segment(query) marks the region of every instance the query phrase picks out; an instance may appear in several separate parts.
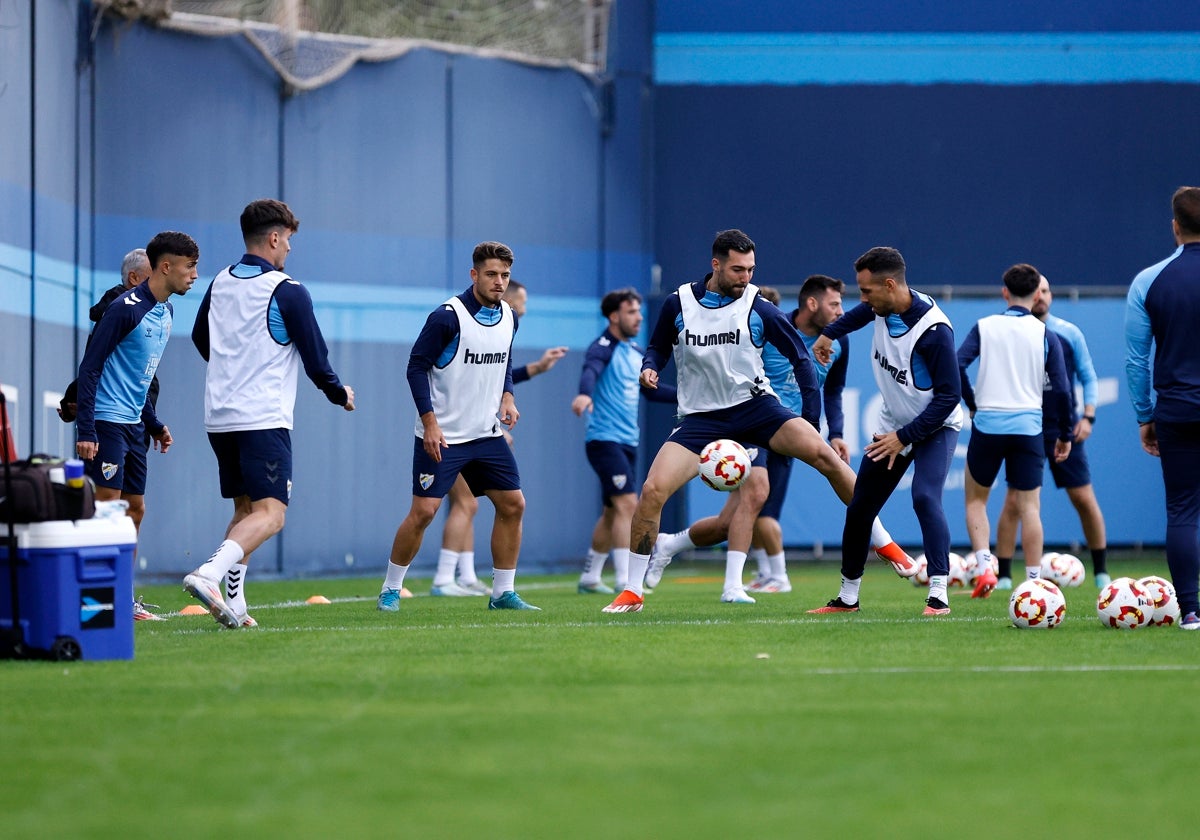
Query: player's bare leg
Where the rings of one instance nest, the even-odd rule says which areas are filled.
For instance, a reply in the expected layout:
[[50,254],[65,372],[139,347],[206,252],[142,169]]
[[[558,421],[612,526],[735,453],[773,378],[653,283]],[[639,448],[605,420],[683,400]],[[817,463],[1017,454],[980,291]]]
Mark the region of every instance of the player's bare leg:
[[769,448],[778,453],[796,458],[815,468],[826,478],[843,503],[848,504],[852,498],[856,476],[854,472],[827,443],[813,426],[803,419],[796,418],[786,422],[770,439]]

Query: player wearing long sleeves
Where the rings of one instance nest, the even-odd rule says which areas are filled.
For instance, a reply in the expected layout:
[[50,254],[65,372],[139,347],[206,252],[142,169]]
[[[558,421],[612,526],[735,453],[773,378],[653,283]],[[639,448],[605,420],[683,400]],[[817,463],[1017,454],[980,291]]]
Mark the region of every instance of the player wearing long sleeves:
[[1195,346],[1196,328],[1200,321],[1200,187],[1179,187],[1172,197],[1172,226],[1177,248],[1168,258],[1143,270],[1135,277],[1128,292],[1125,317],[1126,375],[1143,449],[1160,460],[1164,483],[1167,520],[1166,558],[1181,609],[1181,629],[1200,630],[1200,549],[1197,541],[1200,506],[1200,359]]
[[397,613],[405,575],[443,499],[461,475],[475,495],[486,495],[496,508],[492,534],[493,580],[489,609],[537,610],[519,597],[514,587],[525,503],[515,459],[501,427],[512,429],[519,417],[513,395],[511,348],[517,325],[516,315],[503,297],[511,279],[512,251],[500,242],[481,242],[472,251],[471,287],[432,311],[416,340],[408,362],[407,377],[418,415],[414,431],[412,502],[408,513],[397,529],[376,608]]
[[904,257],[893,247],[874,247],[858,258],[854,265],[862,303],[823,329],[812,350],[816,360],[829,361],[834,340],[872,324],[872,369],[883,400],[879,424],[864,452],[852,500],[848,504],[843,534],[842,581],[838,597],[810,612],[818,614],[857,612],[873,522],[911,464],[915,465],[911,492],[929,568],[929,589],[923,616],[942,616],[950,612],[946,597],[949,562],[950,533],[941,500],[962,421],[959,380],[951,322],[931,298],[908,287]]
[[638,420],[640,395],[652,401],[675,403],[675,388],[666,386],[656,389],[642,388],[638,382],[643,351],[635,341],[643,320],[641,295],[631,287],[608,292],[601,300],[601,314],[608,320],[608,326],[586,351],[577,394],[571,404],[572,412],[586,419],[585,450],[587,460],[599,479],[603,508],[594,528],[588,553],[577,587],[579,594],[613,594],[614,590],[601,581],[602,570],[611,552],[617,590],[623,590],[628,582],[630,523],[637,503],[636,484],[636,458],[641,434]]
[[[732,438],[803,460],[825,475],[842,499],[848,501],[853,493],[854,474],[819,435],[819,394],[812,362],[785,316],[777,307],[761,299],[751,281],[756,267],[754,242],[739,229],[719,232],[712,246],[711,275],[706,281],[683,285],[664,304],[644,357],[639,381],[644,387],[658,387],[659,372],[670,358],[677,368],[677,400],[681,419],[655,457],[644,485],[631,528],[629,582],[604,612],[637,612],[643,608],[643,583],[665,502],[696,474],[698,454],[707,443],[719,438]],[[764,342],[774,343],[792,363],[803,398],[803,417],[784,408],[770,387],[763,368],[761,349]],[[729,530],[730,549],[745,553],[750,547],[753,522]]]
[[[1043,413],[1043,447],[1050,472],[1056,487],[1065,489],[1078,515],[1092,559],[1094,582],[1101,588],[1110,581],[1106,565],[1106,535],[1105,522],[1093,487],[1085,445],[1094,428],[1098,396],[1097,376],[1085,338],[1077,326],[1050,313],[1053,295],[1049,281],[1042,275],[1039,286],[1039,298],[1033,304],[1031,313],[1044,323],[1047,329],[1059,338],[1068,377],[1072,431],[1072,448],[1066,459],[1060,462],[1055,460],[1054,451],[1058,437],[1059,421],[1056,415],[1062,405],[1060,394],[1054,391],[1047,376],[1044,388]],[[1011,565],[1015,547],[1018,522],[1014,493],[1009,490],[997,522],[996,554],[999,567],[997,589],[1011,589]],[[1076,385],[1082,392],[1082,412],[1076,402]]]
[[[327,348],[306,289],[283,271],[299,221],[285,202],[263,198],[247,205],[239,219],[246,251],[242,258],[216,275],[200,305],[191,340],[206,362],[204,423],[217,461],[222,498],[232,499],[234,508],[224,539],[206,562],[183,578],[184,588],[201,602],[219,623],[231,629],[258,626],[248,613],[244,585],[250,554],[283,528],[292,489],[292,448],[290,435],[300,366],[331,403],[351,412],[355,407],[353,388],[342,383],[329,365]],[[224,579],[225,597],[219,590]]]
[[96,499],[102,502],[125,498],[136,527],[140,527],[145,509],[144,497],[147,471],[147,434],[165,454],[173,442],[169,429],[160,421],[148,394],[173,326],[172,294],[186,295],[197,278],[198,246],[187,234],[165,231],[155,236],[147,246],[151,274],[142,284],[117,296],[98,322],[85,351],[77,377],[76,417],[78,441],[75,448],[96,486]]
[[[1013,514],[1020,523],[1028,580],[1039,576],[1044,543],[1039,499],[1044,470],[1043,415],[1055,417],[1054,460],[1061,462],[1069,455],[1072,444],[1070,391],[1060,341],[1031,311],[1040,300],[1040,273],[1031,265],[1018,263],[1004,272],[1002,293],[1008,306],[1005,312],[980,319],[968,333],[957,352],[962,381],[963,400],[971,412],[974,427],[968,446],[965,485],[967,531],[976,560],[975,586],[971,597],[987,597],[999,580],[992,567],[995,559],[990,549],[990,527],[986,506],[991,487],[1004,463],[1006,483],[1011,492]],[[979,367],[974,388],[966,369],[978,358]],[[1046,400],[1053,406],[1049,413],[1042,410]]]

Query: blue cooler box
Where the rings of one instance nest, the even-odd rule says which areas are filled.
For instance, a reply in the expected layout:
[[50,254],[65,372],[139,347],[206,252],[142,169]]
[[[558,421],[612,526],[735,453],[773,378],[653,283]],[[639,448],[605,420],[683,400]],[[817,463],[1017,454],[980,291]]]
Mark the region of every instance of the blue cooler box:
[[[26,647],[45,652],[55,659],[72,660],[132,659],[134,655],[133,585],[132,581],[136,534],[132,520],[126,516],[73,521],[54,521],[15,526],[18,543],[18,609]],[[0,539],[0,626],[11,628],[13,621],[7,539]]]

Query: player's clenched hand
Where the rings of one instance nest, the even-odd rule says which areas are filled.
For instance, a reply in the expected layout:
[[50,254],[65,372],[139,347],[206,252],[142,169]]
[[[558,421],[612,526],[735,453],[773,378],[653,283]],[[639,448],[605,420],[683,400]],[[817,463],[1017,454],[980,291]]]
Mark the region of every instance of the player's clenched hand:
[[820,335],[812,346],[812,354],[814,359],[820,364],[824,366],[830,364],[832,345],[832,340],[824,335]]
[[347,411],[355,411],[355,396],[353,388],[346,384],[344,387],[347,395],[347,401],[342,408]]
[[657,389],[658,381],[658,372],[652,369],[648,368],[642,370],[639,379],[640,385],[646,388],[653,389]]
[[436,462],[440,463],[442,459],[442,449],[449,446],[432,411],[420,415],[423,428],[423,435],[422,442],[424,451]]
[[505,392],[502,398],[499,414],[500,422],[510,430],[514,427],[519,418],[519,412],[516,407],[514,398],[511,392]]
[[571,409],[576,416],[581,416],[585,411],[590,412],[593,410],[593,402],[592,397],[586,394],[579,394],[573,400],[571,404]]
[[173,438],[167,426],[164,425],[161,432],[156,435],[152,435],[154,442],[154,448],[165,454],[173,443]]

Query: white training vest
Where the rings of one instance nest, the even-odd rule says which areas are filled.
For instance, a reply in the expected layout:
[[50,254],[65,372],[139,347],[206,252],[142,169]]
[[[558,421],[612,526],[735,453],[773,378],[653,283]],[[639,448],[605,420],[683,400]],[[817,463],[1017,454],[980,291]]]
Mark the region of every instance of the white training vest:
[[268,309],[275,290],[282,282],[297,282],[277,269],[247,279],[233,276],[227,266],[213,281],[210,294],[209,326],[210,350],[205,382],[205,428],[209,433],[281,428],[292,429],[300,358],[294,342],[282,346],[269,334]]
[[[448,444],[458,444],[484,438],[501,436],[502,432],[497,416],[504,390],[505,378],[514,331],[512,310],[506,302],[501,302],[502,315],[497,323],[489,326],[479,323],[456,296],[445,302],[455,313],[459,323],[459,341],[454,355],[444,368],[433,367],[428,373],[434,414]],[[423,426],[418,416],[415,428],[416,437],[423,439]]]
[[1045,324],[1032,315],[997,314],[981,318],[977,324],[980,341],[979,366],[974,392],[977,411],[1021,412],[1042,410],[1045,378]]
[[[901,336],[890,336],[886,317],[875,317],[872,344],[872,361],[874,378],[883,398],[883,405],[880,415],[881,428],[875,431],[880,434],[896,430],[913,421],[932,401],[933,391],[919,389],[914,382],[912,366],[913,354],[916,343],[929,329],[937,325],[951,326],[949,320],[937,305],[933,304],[917,323]],[[957,405],[944,422],[944,426],[957,430],[961,430],[963,419],[962,405]]]
[[761,348],[754,346],[750,336],[749,315],[759,289],[751,283],[740,298],[717,309],[705,308],[694,296],[690,283],[678,289],[683,323],[673,353],[677,371],[678,414],[682,416],[732,407],[763,393],[775,395],[764,372]]

